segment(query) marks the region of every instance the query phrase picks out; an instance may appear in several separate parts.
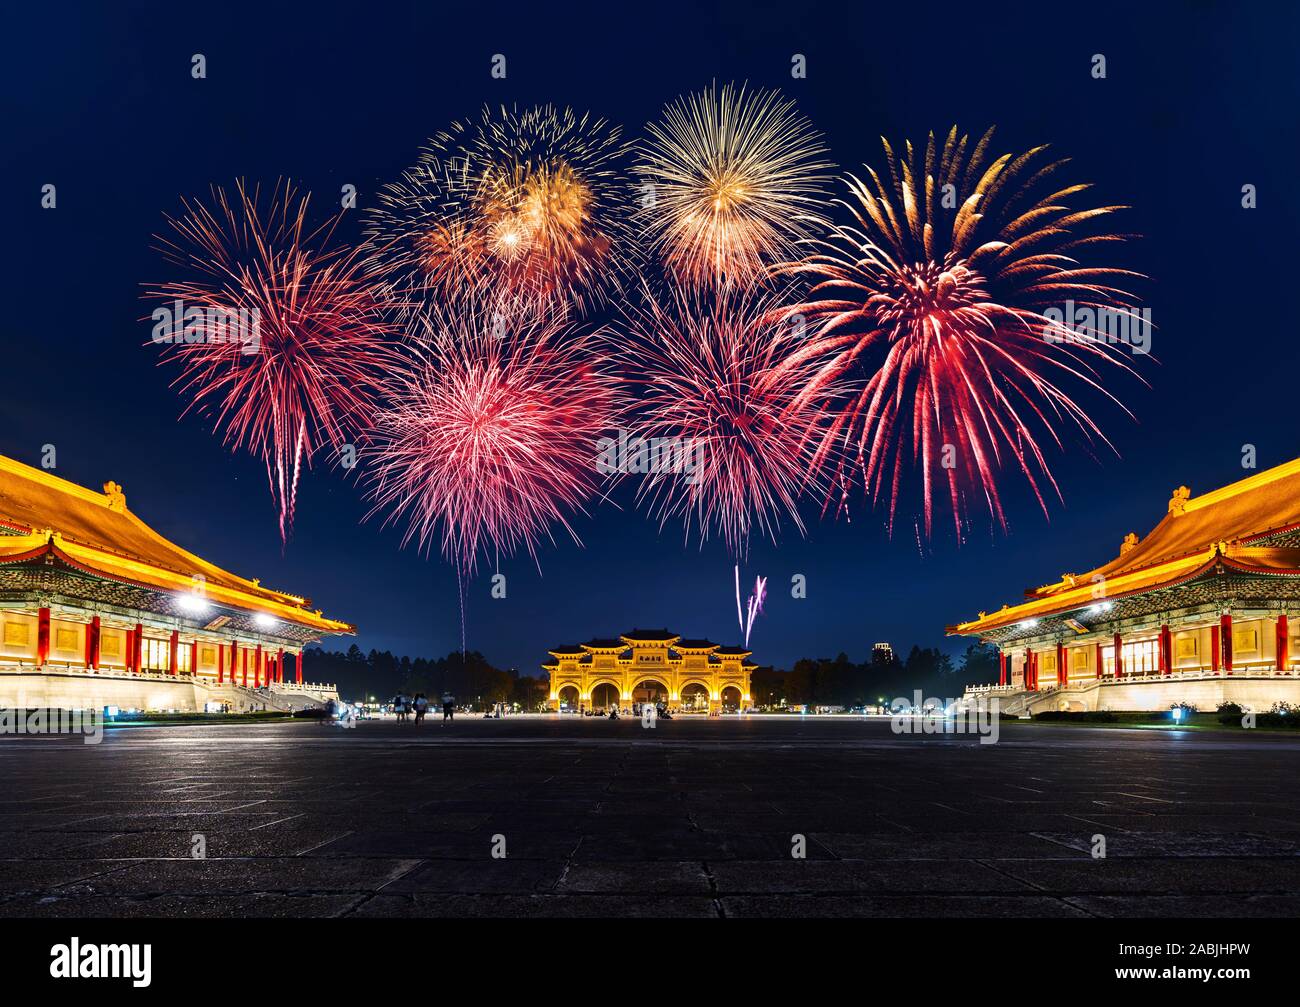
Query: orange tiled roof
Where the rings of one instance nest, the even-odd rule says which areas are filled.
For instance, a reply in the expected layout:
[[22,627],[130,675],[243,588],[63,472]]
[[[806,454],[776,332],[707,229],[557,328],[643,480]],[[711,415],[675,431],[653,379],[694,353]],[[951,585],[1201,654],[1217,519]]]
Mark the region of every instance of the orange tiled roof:
[[950,628],[956,634],[976,634],[1040,616],[1061,613],[1095,602],[1097,584],[1104,582],[1107,600],[1166,586],[1196,575],[1219,555],[1232,568],[1261,573],[1300,573],[1300,549],[1257,547],[1251,543],[1264,536],[1300,526],[1300,458],[1194,498],[1184,486],[1174,492],[1166,515],[1143,540],[1131,535],[1117,558],[1083,574],[1064,576],[1058,581],[1027,592],[1025,602]]
[[105,492],[98,493],[0,455],[0,524],[19,534],[0,536],[0,559],[11,560],[52,550],[60,559],[92,573],[166,591],[185,592],[193,589],[196,577],[202,577],[205,595],[216,604],[269,615],[327,633],[353,633],[354,626],[330,619],[308,609],[309,599],[263,588],[258,581],[241,578],[194,555],[165,539],[128,510],[120,487],[113,483],[105,483]]

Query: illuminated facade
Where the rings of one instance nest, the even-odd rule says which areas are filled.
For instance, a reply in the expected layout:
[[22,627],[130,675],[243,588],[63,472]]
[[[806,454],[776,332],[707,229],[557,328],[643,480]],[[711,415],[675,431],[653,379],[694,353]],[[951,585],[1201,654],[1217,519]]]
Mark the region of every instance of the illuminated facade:
[[670,708],[716,712],[725,709],[745,709],[751,705],[750,674],[755,665],[746,660],[752,653],[741,648],[720,646],[705,640],[687,640],[665,630],[634,630],[615,639],[594,640],[578,646],[559,647],[549,652],[553,659],[541,665],[550,675],[550,702],[552,709],[600,709],[643,702],[665,702]]
[[1195,498],[1185,486],[1174,491],[1164,517],[1144,539],[1128,533],[1116,558],[1094,569],[1027,592],[1025,601],[950,628],[950,634],[974,636],[998,647],[1002,658],[999,685],[975,691],[1004,693],[1011,710],[1154,710],[1185,702],[1210,712],[1221,702],[1234,702],[1256,711],[1300,701],[1300,463],[1299,459]]
[[[176,546],[128,511],[121,487],[109,481],[101,494],[0,456],[0,705],[119,706],[125,708],[186,710],[216,702],[237,709],[254,708],[257,689],[263,706],[276,707],[272,692],[285,693],[302,684],[301,650],[326,635],[355,632],[350,625],[325,618],[304,598],[272,590],[228,572]],[[294,682],[286,683],[286,658],[294,658]]]

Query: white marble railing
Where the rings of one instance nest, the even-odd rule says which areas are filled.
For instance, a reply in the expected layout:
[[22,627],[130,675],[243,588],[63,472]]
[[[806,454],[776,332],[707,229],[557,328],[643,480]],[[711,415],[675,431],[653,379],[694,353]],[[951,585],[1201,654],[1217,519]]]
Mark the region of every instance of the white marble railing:
[[336,683],[323,683],[286,681],[269,683],[271,691],[287,693],[323,691],[328,692],[337,692]]
[[[1119,680],[1112,676],[1076,679],[1063,686],[1054,682],[1043,684],[1035,691],[1041,694],[1059,690],[1087,688],[1098,685],[1169,681],[1207,680],[1236,677],[1276,677],[1283,678],[1300,677],[1300,667],[1294,666],[1279,670],[1271,662],[1247,665],[1234,665],[1233,671],[1205,669],[1186,669],[1174,670],[1167,674],[1158,671],[1135,673],[1125,673]],[[968,685],[965,691],[968,696],[1003,692],[1024,691],[1021,685]]]

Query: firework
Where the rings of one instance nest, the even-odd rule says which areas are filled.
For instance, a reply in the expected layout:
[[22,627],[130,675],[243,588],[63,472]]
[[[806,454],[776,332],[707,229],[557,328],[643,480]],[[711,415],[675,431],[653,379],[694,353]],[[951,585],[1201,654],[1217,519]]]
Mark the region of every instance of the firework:
[[682,518],[688,539],[694,524],[702,540],[713,532],[720,533],[733,555],[744,555],[751,532],[758,530],[774,540],[783,516],[803,532],[798,506],[803,495],[823,491],[822,471],[831,459],[824,428],[828,405],[841,393],[835,378],[824,378],[812,389],[820,365],[808,355],[801,326],[772,319],[781,295],[761,288],[702,296],[673,287],[669,297],[660,300],[646,293],[646,307],[627,312],[637,382],[643,385],[635,423],[636,443],[651,456],[649,464],[631,470],[645,472],[637,493],[664,525],[671,518]]
[[743,614],[741,605],[739,565],[734,568],[735,576],[735,593],[740,630],[743,635],[744,645],[748,647],[753,624],[757,615],[761,613],[767,594],[766,589],[767,579],[763,577],[756,577],[755,586],[748,599]]
[[485,110],[477,121],[458,123],[431,139],[417,164],[378,194],[379,206],[367,215],[366,234],[371,266],[411,300],[436,302],[490,288],[541,310],[572,307],[583,311],[602,302],[635,258],[629,234],[631,187],[621,168],[628,150],[617,129],[603,121],[547,105],[523,110]]
[[641,145],[636,173],[643,179],[644,196],[639,220],[648,232],[650,244],[677,280],[687,284],[748,283],[761,276],[767,266],[790,256],[797,241],[825,222],[821,213],[831,166],[821,158],[826,153],[820,135],[796,109],[794,102],[773,91],[751,91],[728,84],[719,91],[716,85],[667,105],[661,122],[648,126],[649,139]]
[[504,314],[497,302],[431,314],[413,366],[390,381],[388,405],[379,412],[369,440],[368,497],[387,522],[405,523],[404,545],[414,540],[424,552],[437,540],[444,556],[471,575],[480,556],[495,558],[511,555],[522,546],[535,560],[538,546],[557,524],[578,542],[571,520],[595,497],[602,480],[596,462],[598,440],[618,423],[619,391],[602,352],[601,334],[576,330],[558,315],[538,315],[527,311]]
[[1019,155],[989,156],[992,130],[972,146],[954,127],[940,147],[931,133],[921,166],[910,143],[900,157],[885,143],[887,179],[868,168],[869,182],[847,178],[853,226],[837,226],[818,251],[789,270],[812,280],[812,299],[791,310],[817,324],[816,343],[826,362],[820,378],[862,371],[866,382],[834,420],[833,435],[842,441],[852,464],[839,473],[843,502],[849,481],[860,478],[873,503],[886,503],[892,529],[909,472],[921,468],[921,525],[930,537],[936,497],[945,491],[960,541],[970,508],[980,505],[1006,530],[997,476],[1005,466],[1021,472],[1046,513],[1045,490],[1060,495],[1043,453],[1045,444],[1062,445],[1058,427],[1076,428],[1087,442],[1110,443],[1067,386],[1090,386],[1122,406],[1101,384],[1099,367],[1108,362],[1133,370],[1104,339],[1056,342],[1044,336],[1054,329],[1045,311],[1068,304],[1116,312],[1132,320],[1137,298],[1116,285],[1140,275],[1123,269],[1082,265],[1074,256],[1081,250],[1104,247],[1131,237],[1105,229],[1117,206],[1071,207],[1088,185],[1061,185],[1053,180],[1065,161],[1051,159],[1042,146]]
[[397,361],[384,318],[390,306],[364,274],[359,256],[341,246],[329,247],[335,220],[312,232],[306,223],[309,195],[300,195],[291,182],[276,186],[265,200],[239,182],[233,196],[214,186],[211,205],[182,199],[183,213],[168,219],[170,236],[155,238],[165,259],[190,274],[187,278],[149,286],[144,297],[162,299],[182,314],[172,317],[172,334],[154,340],[170,344],[168,356],[182,368],[173,384],[188,401],[186,409],[208,416],[228,447],[247,450],[264,461],[284,542],[291,532],[301,471],[328,442],[340,449],[365,429],[375,408],[381,380]]

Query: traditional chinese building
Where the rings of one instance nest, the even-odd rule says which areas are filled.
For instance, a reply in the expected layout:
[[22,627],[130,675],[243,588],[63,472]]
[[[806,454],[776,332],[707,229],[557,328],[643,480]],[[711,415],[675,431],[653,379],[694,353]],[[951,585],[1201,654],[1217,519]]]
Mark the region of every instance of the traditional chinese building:
[[549,652],[553,659],[541,665],[550,675],[550,702],[553,709],[605,708],[643,702],[663,702],[674,708],[718,711],[724,708],[743,709],[751,705],[750,674],[755,665],[746,660],[752,652],[736,647],[724,647],[705,640],[687,640],[666,630],[633,630],[617,638],[593,640],[583,645],[558,647]]
[[1184,486],[1174,491],[1163,519],[1143,538],[1132,532],[1124,537],[1116,557],[1088,571],[1027,591],[1023,601],[950,628],[950,634],[973,636],[1000,648],[1001,682],[989,691],[1016,694],[1005,698],[1032,712],[1063,709],[1159,710],[1184,701],[1209,712],[1222,702],[1235,702],[1247,709],[1266,710],[1279,702],[1300,702],[1300,463],[1299,459],[1196,497]]
[[[99,493],[0,456],[0,706],[194,710],[216,702],[234,709],[277,708],[283,695],[322,696],[330,689],[302,682],[301,649],[327,634],[354,633],[353,626],[323,617],[305,598],[269,589],[228,572],[170,542],[129,511],[122,488],[109,481]],[[289,683],[285,671],[291,660],[295,670]]]

